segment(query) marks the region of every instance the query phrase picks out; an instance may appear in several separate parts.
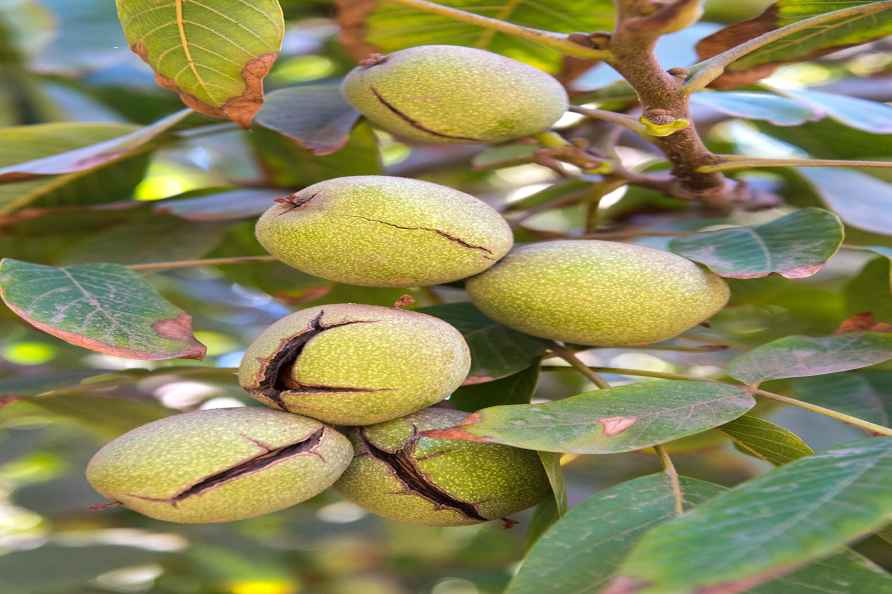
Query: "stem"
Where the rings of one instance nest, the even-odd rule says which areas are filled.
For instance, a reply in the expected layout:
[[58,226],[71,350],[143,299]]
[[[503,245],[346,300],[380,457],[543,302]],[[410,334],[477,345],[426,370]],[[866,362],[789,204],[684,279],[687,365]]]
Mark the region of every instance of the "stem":
[[621,126],[631,130],[642,136],[648,136],[647,128],[634,117],[624,114],[604,110],[588,108],[579,106],[570,106],[569,111],[583,115],[588,118],[607,122]]
[[[770,392],[760,389],[756,389],[754,394],[832,418],[877,435],[892,436],[892,428],[880,425],[843,413],[793,398]],[[604,367],[591,367],[592,371],[622,375],[648,377],[663,379],[698,381],[710,381],[735,385],[739,385],[739,382],[723,380],[712,380],[668,372],[659,372],[624,368]],[[549,369],[548,365],[542,368]]]
[[742,169],[773,167],[837,167],[860,168],[892,168],[892,161],[870,161],[848,160],[820,159],[770,158],[749,157],[738,155],[718,155],[723,162],[712,165],[706,165],[699,167],[697,171],[705,173]]
[[832,418],[878,435],[888,436],[892,436],[892,429],[837,411],[819,406],[793,398],[770,392],[758,388],[755,393],[762,397],[794,406]]
[[221,265],[226,265],[257,262],[276,262],[275,258],[271,256],[245,256],[241,257],[221,258],[187,260],[138,264],[127,266],[127,268],[137,271],[147,271],[164,270],[184,268]]
[[486,29],[500,32],[509,35],[530,40],[555,49],[566,55],[594,61],[604,60],[610,53],[606,51],[587,47],[570,40],[568,35],[526,27],[431,2],[424,0],[387,0],[393,3],[400,4],[414,9],[439,15]]
[[724,73],[727,67],[738,60],[767,45],[793,34],[852,16],[867,15],[878,13],[892,7],[892,0],[884,0],[825,13],[797,21],[786,26],[770,31],[727,50],[691,67],[689,77],[685,84],[685,92],[689,94],[705,88]]
[[574,353],[562,347],[556,343],[552,343],[549,348],[554,354],[568,363],[591,381],[600,389],[610,389],[610,384],[603,379],[599,374],[576,357]]
[[659,456],[663,465],[664,471],[669,479],[673,494],[676,514],[681,515],[684,511],[684,498],[678,474],[670,457],[665,447],[657,444],[654,448]]
[[639,10],[634,4],[620,3],[620,17],[609,46],[611,54],[607,61],[634,89],[642,107],[642,118],[653,126],[671,129],[681,121],[689,124],[666,136],[647,136],[671,162],[673,179],[667,180],[669,186],[662,190],[673,196],[698,199],[707,205],[721,211],[728,210],[736,199],[748,197],[734,195],[741,189],[731,184],[721,173],[704,173],[697,171],[700,166],[716,164],[718,160],[706,146],[692,122],[688,98],[680,78],[663,69],[654,52],[657,37],[650,28],[629,25],[640,20],[634,16]]

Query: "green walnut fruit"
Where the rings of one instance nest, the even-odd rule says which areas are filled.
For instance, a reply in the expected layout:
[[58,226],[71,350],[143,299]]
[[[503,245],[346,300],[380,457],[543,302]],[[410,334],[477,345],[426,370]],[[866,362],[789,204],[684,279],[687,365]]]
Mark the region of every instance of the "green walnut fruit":
[[373,55],[348,74],[341,88],[346,99],[368,119],[383,129],[405,138],[428,143],[496,143],[541,132],[554,124],[568,110],[568,97],[562,85],[550,75],[515,60],[483,50],[451,45],[431,45],[405,49],[385,56]]
[[346,498],[372,512],[390,519],[433,526],[451,526],[478,523],[505,517],[534,505],[550,493],[548,480],[536,452],[501,445],[427,437],[424,432],[449,428],[462,424],[468,417],[467,413],[439,407],[432,407],[402,418],[369,427],[353,428],[349,434],[357,456],[335,486]]
[[729,288],[721,278],[674,254],[636,245],[601,241],[570,240],[545,242],[519,247],[492,268],[467,282],[466,287],[474,304],[488,316],[510,327],[532,335],[566,342],[597,346],[623,346],[644,345],[669,339],[702,322],[718,312],[729,299]]
[[281,510],[317,495],[334,483],[349,464],[353,454],[351,444],[343,435],[315,420],[262,408],[232,408],[207,410],[175,415],[144,425],[113,440],[96,453],[87,466],[86,475],[90,484],[105,497],[152,518],[178,523],[209,523],[233,521]]
[[256,399],[270,406],[340,425],[367,425],[393,419],[442,401],[463,383],[470,369],[470,352],[463,336],[448,323],[429,315],[386,307],[350,304],[333,304],[305,309],[279,320],[264,331],[246,350],[239,372],[239,383]]
[[490,206],[467,194],[441,185],[411,179],[382,176],[356,176],[328,180],[311,186],[277,203],[263,214],[256,226],[256,237],[267,251],[281,261],[306,273],[331,280],[355,285],[385,287],[427,286],[455,281],[486,270],[507,253],[513,245],[512,231],[506,221]]

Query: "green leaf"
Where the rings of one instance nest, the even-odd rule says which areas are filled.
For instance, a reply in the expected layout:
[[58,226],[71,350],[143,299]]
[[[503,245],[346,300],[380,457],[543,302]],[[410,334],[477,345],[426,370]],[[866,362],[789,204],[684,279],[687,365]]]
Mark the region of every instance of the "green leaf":
[[860,372],[850,372],[798,379],[792,382],[793,393],[798,399],[848,414],[881,425],[889,425],[892,411],[892,373],[879,371],[870,373]]
[[[541,537],[531,549],[505,594],[530,594],[544,592],[551,594],[592,594],[597,593],[646,530],[675,518],[673,493],[664,473],[634,479],[598,493],[571,509],[561,521]],[[889,576],[852,551],[846,551],[808,566],[792,574],[751,590],[753,594],[860,594],[866,592],[886,594],[892,583]],[[722,486],[681,476],[680,480],[686,508],[692,508],[728,490]]]
[[[173,128],[191,114],[191,110],[181,110],[150,125],[106,141],[66,151],[0,168],[0,182],[18,181],[44,176],[72,174],[93,169],[121,159],[141,149],[147,144]],[[63,143],[65,137],[76,124],[69,124],[67,128],[51,129],[47,126],[36,132],[51,133],[57,132],[63,135]],[[26,138],[13,138],[9,141],[16,142],[28,142]],[[53,143],[56,139],[51,135],[46,140]],[[38,135],[37,142],[42,139]]]
[[277,132],[290,138],[316,155],[326,155],[336,152],[347,144],[350,134],[360,115],[342,96],[339,84],[317,84],[293,87],[276,91],[268,96],[263,108],[257,115],[256,124]]
[[866,249],[883,256],[868,261],[858,274],[845,285],[844,294],[848,313],[852,315],[868,312],[877,320],[892,323],[892,278],[892,249],[872,246]]
[[[137,129],[132,125],[114,124],[59,123],[12,127],[0,129],[0,167],[29,162],[124,136]],[[109,168],[98,169],[80,178],[75,174],[50,178],[44,177],[26,181],[0,184],[0,214],[7,214],[30,205],[39,199],[50,200],[59,195],[60,190],[75,186],[79,189],[90,188],[102,188],[104,194],[99,201],[96,197],[78,202],[93,202],[113,200],[120,197],[115,195],[135,185],[143,175],[144,164],[136,170],[136,180],[130,175],[122,175],[117,167],[112,174]]]
[[314,155],[310,150],[303,148],[291,139],[277,132],[261,127],[255,127],[250,136],[250,142],[261,163],[263,169],[274,185],[285,188],[303,187],[335,177],[359,175],[373,175],[382,174],[383,170],[377,138],[371,127],[365,122],[358,124],[353,130],[346,145],[335,153],[322,156]]
[[748,414],[717,428],[733,439],[735,445],[740,451],[778,466],[788,463],[800,458],[814,454],[813,450],[800,437],[788,430],[775,424],[755,416]]
[[165,300],[139,275],[118,264],[93,264],[61,268],[32,264],[7,258],[0,262],[0,297],[13,312],[38,329],[77,346],[121,357],[150,360],[180,358],[203,359],[206,348],[193,337],[190,316]]
[[464,385],[454,392],[449,399],[450,404],[457,409],[469,412],[473,412],[491,406],[529,403],[534,392],[539,376],[539,366],[534,364],[524,370],[504,378],[484,383]]
[[108,262],[122,264],[131,264],[194,259],[204,256],[218,245],[226,231],[225,226],[211,223],[199,223],[175,217],[151,213],[147,216],[92,234],[73,244],[63,257],[63,264],[98,262]]
[[778,126],[797,126],[806,122],[820,119],[823,115],[820,111],[793,100],[773,94],[752,92],[704,92],[691,95],[691,100],[694,104],[705,106],[730,116],[751,120],[764,120]]
[[892,438],[872,438],[847,444],[837,449],[789,463],[712,499],[680,517],[650,530],[633,549],[604,594],[693,594],[697,592],[742,592],[793,570],[806,563],[827,557],[849,542],[883,526],[892,512],[892,492],[887,487],[892,481]]
[[156,201],[152,203],[157,213],[166,213],[190,221],[201,222],[226,221],[253,218],[261,214],[273,205],[274,199],[282,196],[282,191],[257,188],[240,188],[204,193],[198,196]]
[[[740,86],[754,82],[771,74],[777,65],[810,60],[846,47],[867,43],[892,33],[892,9],[870,14],[842,17],[791,34],[746,55],[729,66],[725,74],[717,82],[719,87]],[[711,57],[763,34],[801,20],[829,12],[861,5],[871,4],[876,0],[832,0],[816,2],[812,0],[779,0],[758,17],[729,26],[701,40],[697,46],[698,55],[703,59]]]
[[538,454],[548,477],[551,487],[556,506],[555,509],[558,516],[562,516],[567,512],[568,504],[567,490],[561,465],[562,454],[550,452],[538,452]]
[[722,277],[743,279],[764,277],[772,273],[777,273],[787,278],[801,278],[811,276],[818,272],[838,250],[844,239],[844,228],[838,217],[827,211],[816,208],[805,208],[762,225],[737,227],[702,232],[672,240],[669,248],[676,253],[703,264]]
[[[343,43],[355,58],[360,59],[375,51],[388,52],[419,45],[441,44],[470,46],[507,55],[553,72],[558,70],[563,57],[556,51],[531,41],[481,28],[446,17],[405,7],[381,0],[340,0],[338,4]],[[546,3],[536,0],[493,0],[484,4],[471,0],[440,0],[436,3],[525,26],[550,31],[569,33],[581,31],[612,30],[614,15],[612,3],[607,0],[594,0],[584,3],[573,0],[550,0]]]
[[[888,207],[892,199],[892,186],[876,177],[852,170],[833,168],[798,168],[799,172],[813,187],[818,196],[848,224],[861,229],[882,234],[889,234],[892,227],[892,210]],[[857,188],[858,192],[852,192],[853,188]]]
[[277,58],[284,34],[284,19],[278,0],[217,0],[211,3],[181,0],[159,3],[155,0],[116,0],[119,19],[131,49],[154,69],[158,85],[178,93],[185,104],[199,112],[212,116],[229,118],[247,128],[263,102],[263,80]]
[[485,409],[470,417],[467,424],[443,432],[442,437],[500,443],[533,450],[585,454],[604,454],[633,451],[693,435],[724,424],[742,415],[756,404],[747,388],[720,383],[693,381],[653,381],[632,384],[584,393],[561,400],[540,404],[500,406]]
[[83,394],[71,389],[36,396],[24,397],[18,399],[36,407],[51,418],[70,420],[106,437],[114,437],[175,412],[164,407],[155,400],[136,400],[117,398],[112,395]]
[[872,332],[853,332],[827,337],[788,336],[760,346],[732,360],[728,368],[729,375],[748,384],[755,385],[767,380],[815,376],[868,367],[892,359],[892,334]]
[[780,92],[822,113],[847,126],[874,134],[887,134],[892,133],[892,106],[875,101],[806,89],[799,90],[785,89]]
[[540,502],[535,508],[526,533],[524,537],[524,550],[529,550],[538,540],[559,518],[556,501],[553,497],[549,497]]
[[545,351],[546,347],[545,341],[521,333],[504,326],[486,317],[470,303],[454,303],[423,308],[418,311],[441,318],[456,327],[464,336],[470,348],[472,357],[472,365],[467,383],[482,383],[507,377],[532,366]]
[[[574,507],[545,533],[532,547],[504,594],[593,594],[598,592],[638,539],[650,528],[674,517],[674,496],[668,479],[663,472],[638,478],[599,492]],[[721,487],[704,482],[683,477],[680,481],[687,505],[693,506],[713,497],[723,491]]]

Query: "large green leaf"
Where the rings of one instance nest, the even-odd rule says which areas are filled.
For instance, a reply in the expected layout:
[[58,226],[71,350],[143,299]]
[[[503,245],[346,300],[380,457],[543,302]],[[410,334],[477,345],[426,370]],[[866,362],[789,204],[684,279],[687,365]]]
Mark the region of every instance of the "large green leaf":
[[813,187],[818,196],[848,224],[857,228],[881,234],[892,234],[892,210],[889,206],[892,201],[892,185],[870,175],[856,171],[834,168],[799,168],[799,172]]
[[317,155],[331,154],[344,147],[350,138],[350,133],[361,115],[342,96],[339,84],[314,84],[294,87],[273,92],[268,96],[263,108],[258,114],[256,120],[257,124],[285,135]]
[[803,278],[817,273],[838,250],[844,239],[843,223],[833,213],[817,208],[806,208],[762,225],[730,228],[713,231],[706,231],[675,239],[670,244],[670,249],[676,253],[703,264],[719,275],[730,278],[757,278],[776,273],[788,278]]
[[[767,76],[780,64],[809,60],[843,48],[869,42],[892,33],[892,6],[871,14],[841,17],[794,33],[748,54],[730,65],[725,75],[716,81],[716,86],[727,87],[751,83]],[[765,33],[810,17],[855,6],[874,4],[877,0],[829,0],[816,2],[812,0],[779,0],[758,17],[729,26],[700,41],[696,47],[700,58],[708,58],[734,47]]]
[[[505,594],[592,594],[599,591],[635,544],[646,531],[675,517],[673,492],[665,475],[661,473],[638,478],[597,493],[572,509],[532,547]],[[887,594],[892,586],[892,579],[853,551],[846,551],[808,566],[792,574],[753,589],[753,594],[860,594],[867,592]],[[692,508],[726,491],[725,487],[682,476],[680,480],[686,509]]]
[[[146,145],[177,125],[191,114],[191,110],[181,110],[150,125],[109,140],[53,154],[49,156],[9,165],[0,169],[0,182],[24,180],[38,177],[71,174],[96,168],[121,159],[142,149]],[[39,134],[60,134],[64,140],[73,131],[69,129],[44,127],[40,130],[29,130],[37,133],[37,141],[43,140]],[[22,143],[30,141],[27,137],[18,138],[14,136],[9,141]],[[18,128],[19,134],[25,134],[29,129]],[[50,135],[46,142],[53,142],[57,139]],[[68,126],[78,126],[72,123]]]
[[491,442],[544,451],[586,454],[603,454],[632,451],[693,435],[724,424],[742,415],[756,404],[747,388],[720,383],[692,381],[651,381],[584,393],[561,400],[542,404],[497,406],[480,411],[469,418],[467,424],[441,432],[441,437]]
[[[413,46],[435,44],[462,45],[480,48],[507,55],[551,71],[558,71],[562,56],[556,51],[531,41],[484,29],[443,16],[415,10],[382,0],[338,0],[339,16],[345,45],[358,60],[375,51],[389,52]],[[484,4],[473,0],[438,0],[440,4],[538,29],[568,33],[582,31],[611,30],[614,18],[612,2],[605,0],[582,2],[575,0],[493,0]]]
[[815,453],[800,437],[786,429],[775,424],[755,416],[747,414],[718,428],[734,441],[736,447],[743,452],[776,465],[781,465]]
[[482,383],[507,377],[532,366],[544,352],[546,348],[546,342],[508,328],[486,317],[470,303],[454,303],[423,308],[418,311],[441,318],[453,325],[463,334],[471,349],[472,363],[468,383]]
[[219,244],[226,230],[225,226],[219,224],[193,222],[176,217],[151,213],[135,220],[88,236],[73,243],[62,259],[65,264],[96,262],[108,262],[122,264],[131,264],[195,259],[204,256]]
[[873,332],[853,332],[826,337],[789,336],[768,343],[739,356],[730,363],[728,373],[733,377],[749,384],[758,384],[766,380],[815,376],[868,367],[892,359],[892,334]]
[[874,134],[887,134],[892,133],[892,106],[879,102],[807,89],[799,90],[788,89],[781,91],[786,95],[848,126]]
[[91,395],[69,391],[53,392],[38,396],[22,397],[12,404],[11,414],[16,414],[16,408],[22,403],[35,407],[40,411],[39,415],[57,420],[64,419],[81,425],[105,437],[111,438],[173,413],[156,401],[117,398],[112,395]]
[[116,0],[119,18],[130,48],[154,69],[159,85],[178,93],[186,105],[208,115],[229,118],[247,128],[263,102],[263,80],[277,58],[284,34],[284,20],[278,0],[217,0],[207,3],[196,1],[176,0],[160,3],[156,0]]
[[[505,594],[593,594],[599,591],[638,539],[649,529],[675,516],[673,492],[667,476],[661,473],[638,478],[597,493],[574,507],[539,539],[527,555]],[[723,488],[695,479],[681,478],[681,484],[686,504],[692,507],[720,493]]]
[[[137,129],[133,126],[124,124],[54,123],[0,129],[0,166],[6,167],[54,156],[84,147],[123,137]],[[128,188],[132,188],[143,175],[145,164],[136,167],[135,176],[122,171],[126,164],[121,163],[119,167],[100,168],[81,177],[77,174],[40,178],[31,180],[0,184],[0,214],[6,214],[30,205],[39,199],[66,202],[67,195],[58,200],[50,200],[60,196],[60,192],[70,186],[75,193],[76,202],[88,203],[105,202],[124,197],[118,195]]]
[[708,591],[734,593],[744,591],[789,572],[806,563],[827,557],[849,542],[883,526],[892,510],[892,438],[873,438],[847,444],[831,451],[789,463],[714,498],[681,517],[661,525],[646,533],[619,568],[618,575],[604,592],[612,594],[691,594]]
[[694,104],[708,107],[728,115],[749,120],[764,120],[778,126],[797,126],[806,122],[820,119],[823,115],[820,111],[791,99],[768,93],[744,92],[705,92],[692,95],[691,100]]
[[206,348],[193,337],[190,316],[164,299],[139,275],[118,264],[92,264],[60,268],[27,263],[6,258],[0,262],[0,296],[11,310],[37,328],[74,345],[117,356],[139,359],[204,358]]

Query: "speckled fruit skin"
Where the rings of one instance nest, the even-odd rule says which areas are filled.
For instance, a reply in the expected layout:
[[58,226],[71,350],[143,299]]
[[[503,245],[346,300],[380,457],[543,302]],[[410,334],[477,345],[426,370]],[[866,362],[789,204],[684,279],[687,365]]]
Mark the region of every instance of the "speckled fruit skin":
[[348,74],[341,88],[345,98],[374,124],[403,138],[429,143],[496,143],[537,133],[551,127],[568,109],[568,97],[562,85],[551,76],[530,66],[491,52],[460,46],[430,45],[410,48],[367,60]]
[[509,225],[493,208],[468,194],[440,185],[412,179],[383,176],[356,176],[332,179],[310,186],[290,197],[290,203],[278,203],[265,212],[256,225],[256,236],[265,249],[279,260],[306,273],[338,282],[364,286],[393,287],[427,286],[455,281],[479,273],[493,265],[512,248],[513,236]]
[[714,315],[728,302],[729,288],[721,278],[674,254],[636,245],[603,241],[569,240],[537,243],[518,247],[491,269],[467,282],[466,288],[474,304],[489,317],[517,330],[539,337],[593,346],[629,346],[650,344],[674,337]]
[[[240,385],[264,404],[340,425],[367,425],[393,419],[442,401],[463,383],[470,369],[470,351],[462,335],[448,323],[429,315],[386,307],[351,304],[334,304],[305,309],[281,319],[266,329],[246,350],[239,372]],[[311,336],[297,354],[277,360],[275,354]]]
[[[434,526],[453,526],[478,523],[505,517],[534,505],[550,493],[550,486],[536,452],[494,444],[431,438],[423,435],[424,431],[449,428],[463,423],[468,415],[462,412],[440,407],[432,407],[408,416],[374,426],[353,429],[349,434],[357,456],[334,487],[348,499],[378,515],[398,521]],[[400,455],[403,463],[416,470],[416,475],[444,495],[467,506],[468,511],[421,494],[389,464],[380,458],[380,451]]]
[[[343,435],[315,420],[262,408],[232,408],[198,411],[172,416],[145,425],[116,438],[96,453],[87,466],[86,476],[93,488],[107,498],[152,518],[179,523],[211,523],[232,521],[261,515],[286,508],[317,495],[334,483],[349,464],[353,454],[351,444]],[[251,462],[255,467],[237,476],[221,477],[220,473]],[[211,477],[221,481],[190,494],[189,489],[195,489]],[[278,450],[302,443],[300,451]]]

